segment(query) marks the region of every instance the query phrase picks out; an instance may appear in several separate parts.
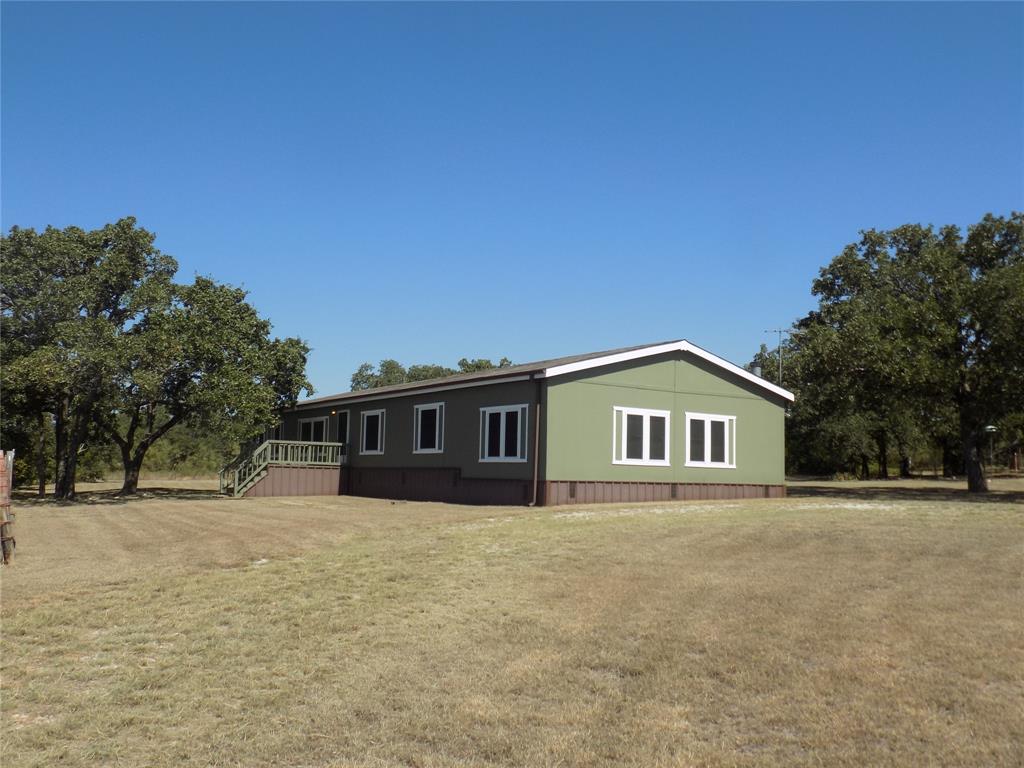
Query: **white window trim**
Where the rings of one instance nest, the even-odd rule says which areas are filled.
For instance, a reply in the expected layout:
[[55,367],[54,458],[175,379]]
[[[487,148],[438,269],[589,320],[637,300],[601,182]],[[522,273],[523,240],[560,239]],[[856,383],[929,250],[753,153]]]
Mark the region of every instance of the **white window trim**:
[[[529,404],[517,404],[515,405],[480,407],[480,440],[478,454],[480,463],[524,463],[528,461],[529,432]],[[489,435],[489,415],[493,413],[504,413],[518,411],[520,415],[520,432],[521,444],[517,445],[519,456],[513,457],[486,457]],[[507,418],[503,415],[501,422],[499,444],[503,451],[505,444],[505,431]]]
[[[685,412],[686,426],[684,435],[686,456],[685,466],[722,469],[736,469],[736,415],[712,414],[693,412]],[[693,461],[690,457],[690,422],[696,420],[705,421],[704,438],[704,457],[711,457],[711,436],[710,421],[726,421],[725,438],[725,462],[701,461]]]
[[[361,419],[360,434],[360,455],[383,455],[385,451],[386,419],[386,409],[375,409],[360,412]],[[366,418],[373,415],[379,415],[379,450],[375,450],[371,451],[365,450],[366,440]]]
[[[433,403],[414,405],[413,444],[413,454],[440,454],[444,452],[444,435],[445,405],[443,401]],[[438,413],[436,421],[436,437],[435,442],[436,448],[430,449],[420,449],[420,414],[427,410],[436,410]]]
[[[329,430],[329,416],[323,416],[321,417],[314,417],[299,419],[298,422],[298,429],[297,440],[302,442],[302,427],[304,423],[308,423],[323,422],[323,442],[328,442]],[[311,440],[308,442],[314,442],[312,439],[313,429],[311,425],[310,434]]]
[[[612,463],[619,465],[660,466],[670,466],[671,424],[671,412],[664,410],[637,408],[622,406],[613,406],[612,445]],[[643,417],[643,459],[626,459],[626,440],[627,434],[626,423],[627,415],[639,415]],[[665,428],[665,460],[654,460],[649,458],[650,450],[650,416],[664,417],[666,421]],[[617,434],[617,414],[621,414],[621,435]],[[621,459],[615,459],[617,446],[620,450]]]

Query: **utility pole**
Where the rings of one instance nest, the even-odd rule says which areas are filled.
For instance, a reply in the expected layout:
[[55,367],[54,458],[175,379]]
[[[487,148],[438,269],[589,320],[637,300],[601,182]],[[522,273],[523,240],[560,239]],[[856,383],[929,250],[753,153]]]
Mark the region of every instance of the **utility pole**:
[[779,358],[778,373],[778,385],[783,387],[783,351],[782,340],[783,334],[795,335],[801,332],[783,328],[777,328],[775,329],[766,329],[764,333],[774,333],[778,334],[778,354]]

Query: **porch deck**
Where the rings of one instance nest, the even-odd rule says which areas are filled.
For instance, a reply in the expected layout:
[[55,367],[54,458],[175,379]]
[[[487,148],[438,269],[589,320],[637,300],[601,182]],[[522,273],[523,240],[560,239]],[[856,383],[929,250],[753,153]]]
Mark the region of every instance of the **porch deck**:
[[340,470],[347,462],[347,445],[342,443],[273,440],[268,440],[249,451],[244,451],[219,472],[219,492],[237,497],[247,495],[276,467]]

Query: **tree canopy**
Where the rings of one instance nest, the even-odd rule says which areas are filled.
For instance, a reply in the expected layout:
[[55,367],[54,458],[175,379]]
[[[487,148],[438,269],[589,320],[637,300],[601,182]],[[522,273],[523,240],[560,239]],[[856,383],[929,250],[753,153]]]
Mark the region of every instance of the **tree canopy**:
[[142,462],[149,447],[173,426],[183,422],[243,440],[272,421],[282,408],[295,404],[300,390],[312,390],[304,375],[307,346],[297,339],[270,339],[270,326],[246,301],[245,291],[200,277],[192,285],[176,286],[170,305],[161,313],[150,315],[123,334],[110,397],[100,415],[100,426],[120,450],[126,473],[124,492],[135,491]]
[[[906,225],[887,231],[867,230],[822,269],[812,288],[819,307],[798,321],[783,351],[787,363],[782,384],[798,393],[790,418],[789,454],[798,468],[814,471],[858,467],[863,475],[872,453],[882,476],[887,476],[889,455],[894,450],[906,472],[912,447],[925,442],[941,447],[948,472],[964,466],[971,491],[986,489],[981,460],[987,427],[1011,432],[1024,406],[1024,214],[1014,213],[1007,217],[986,216],[963,234],[958,228]],[[755,358],[769,380],[777,379],[772,354],[764,349]]]
[[124,493],[134,493],[145,451],[172,428],[185,421],[245,435],[271,421],[275,410],[294,402],[302,390],[312,391],[304,375],[307,346],[298,339],[270,339],[270,326],[245,300],[245,292],[201,277],[189,285],[175,284],[176,261],[154,247],[155,237],[129,217],[97,230],[47,228],[43,233],[14,227],[2,241],[4,280],[1,297],[5,420],[45,424],[48,413],[54,428],[56,496],[73,498],[78,459],[87,443],[111,440],[120,449],[125,471]]

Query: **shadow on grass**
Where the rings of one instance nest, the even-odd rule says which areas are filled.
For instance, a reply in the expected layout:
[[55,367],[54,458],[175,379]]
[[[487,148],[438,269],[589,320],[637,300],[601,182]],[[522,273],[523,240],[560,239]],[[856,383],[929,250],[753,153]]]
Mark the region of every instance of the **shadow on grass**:
[[894,485],[890,487],[878,483],[859,485],[853,480],[850,484],[822,484],[804,483],[787,485],[786,493],[789,498],[807,498],[824,497],[866,500],[919,501],[933,502],[946,501],[980,503],[1015,503],[1024,504],[1024,491],[1010,490],[991,490],[987,493],[970,493],[966,487],[966,483],[954,485],[946,481],[937,481],[935,485],[900,486]]
[[36,491],[24,488],[12,490],[11,500],[23,505],[39,506],[52,505],[63,506],[75,504],[94,505],[119,505],[149,499],[174,500],[196,500],[227,499],[228,497],[213,489],[178,488],[168,487],[146,487],[134,495],[120,496],[118,489],[90,490],[78,492],[73,501],[61,501],[54,499],[52,495],[39,497]]

